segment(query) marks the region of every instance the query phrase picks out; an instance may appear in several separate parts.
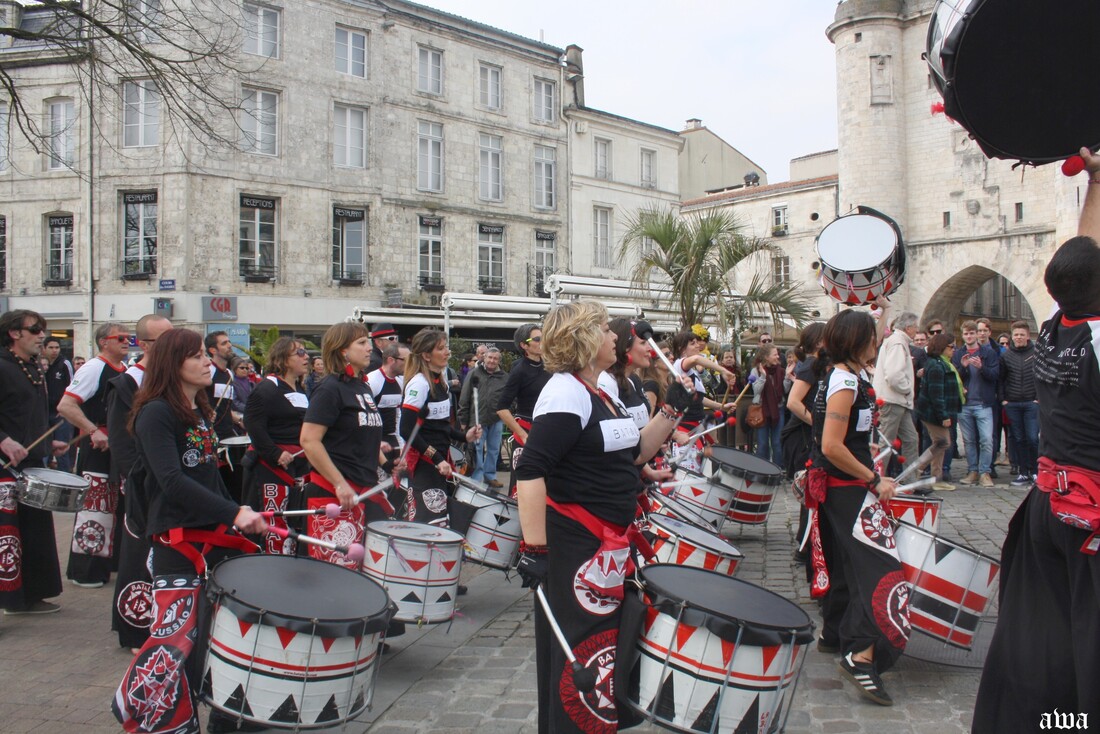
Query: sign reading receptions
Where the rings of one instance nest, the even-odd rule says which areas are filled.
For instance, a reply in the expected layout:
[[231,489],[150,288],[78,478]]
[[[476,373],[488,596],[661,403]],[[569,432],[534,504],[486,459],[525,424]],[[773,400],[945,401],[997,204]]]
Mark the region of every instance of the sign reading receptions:
[[276,201],[272,198],[254,196],[242,194],[240,196],[240,206],[243,208],[248,208],[272,210],[276,209]]
[[504,230],[504,225],[495,225],[479,224],[479,234],[503,234]]
[[233,296],[205,296],[201,298],[203,322],[231,322],[238,320],[237,297]]

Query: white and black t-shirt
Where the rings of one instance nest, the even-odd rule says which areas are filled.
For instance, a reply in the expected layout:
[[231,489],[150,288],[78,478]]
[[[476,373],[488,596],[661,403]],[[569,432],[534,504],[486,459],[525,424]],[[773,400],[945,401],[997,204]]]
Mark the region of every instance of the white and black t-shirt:
[[398,375],[391,379],[382,370],[378,369],[367,374],[366,378],[383,422],[383,433],[387,438],[396,437],[400,408],[403,396],[403,387],[404,379],[402,375]]
[[87,361],[76,373],[64,393],[77,401],[88,420],[100,427],[106,426],[107,408],[106,401],[108,382],[124,372],[125,368],[122,364],[112,365],[98,355],[97,357]]
[[1072,320],[1059,311],[1043,325],[1036,343],[1035,377],[1040,419],[1040,454],[1058,463],[1100,471],[1100,386],[1100,317]]
[[575,375],[560,373],[552,376],[542,391],[535,407],[533,423],[521,462],[516,469],[517,478],[523,480],[545,478],[548,496],[556,502],[580,504],[601,519],[619,525],[627,525],[634,518],[639,479],[639,468],[634,464],[639,452],[639,430],[621,402],[604,392],[615,409],[610,409],[598,393],[591,390]]
[[820,451],[828,399],[839,392],[850,391],[854,393],[854,401],[849,414],[849,419],[844,441],[844,445],[860,463],[869,468],[873,465],[869,442],[874,418],[874,403],[870,396],[871,386],[864,374],[856,375],[843,370],[834,368],[827,376],[824,390],[819,389],[813,410],[813,426],[815,445],[815,455],[818,464],[831,476],[843,479],[857,479],[834,466]]
[[692,402],[684,411],[683,422],[689,426],[699,424],[705,418],[705,410],[703,405],[706,389],[700,373],[697,369],[685,369],[683,365],[684,358],[674,361],[674,366],[681,374],[685,374],[692,379],[694,390],[694,398]]
[[431,382],[422,374],[415,374],[405,387],[399,419],[400,431],[403,440],[407,441],[416,422],[420,421],[420,429],[412,446],[422,453],[430,446],[445,457],[448,453],[451,439],[464,440],[464,434],[451,426],[453,404],[449,388],[439,375],[434,375]]
[[636,375],[631,375],[628,380],[630,390],[620,391],[618,382],[609,372],[601,372],[598,381],[598,387],[619,400],[623,405],[634,421],[639,431],[649,423],[650,405],[644,393],[641,382]]

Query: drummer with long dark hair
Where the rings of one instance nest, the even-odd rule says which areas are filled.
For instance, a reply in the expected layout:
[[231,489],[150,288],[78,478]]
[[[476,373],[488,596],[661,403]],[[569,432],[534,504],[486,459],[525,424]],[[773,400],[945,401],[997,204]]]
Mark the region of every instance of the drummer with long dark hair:
[[[218,472],[217,437],[205,388],[211,383],[210,363],[199,334],[182,328],[161,334],[134,402],[130,426],[135,438],[144,479],[127,488],[142,509],[143,532],[153,539],[151,558],[155,615],[147,642],[136,655],[115,696],[112,709],[126,731],[199,731],[193,698],[201,679],[196,673],[199,655],[192,654],[197,633],[200,585],[206,570],[227,557],[258,548],[236,532],[260,533],[267,529],[263,517],[247,506],[240,506],[231,498]],[[147,695],[149,690],[159,690],[164,680],[180,680],[175,696]],[[223,726],[225,718],[212,711],[209,731],[236,731]]]
[[840,669],[855,684],[859,692],[876,703],[887,706],[893,703],[880,677],[902,654],[909,636],[908,591],[901,569],[892,527],[880,502],[892,498],[897,490],[894,480],[874,472],[870,446],[871,431],[876,419],[876,406],[865,370],[877,354],[878,341],[874,321],[864,311],[846,310],[829,319],[823,334],[824,350],[832,366],[816,397],[813,413],[814,466],[807,481],[807,503],[815,512],[814,526],[812,595],[822,599],[823,631],[818,647],[822,651],[840,651]]
[[[823,345],[822,340],[825,324],[820,322],[808,324],[802,331],[794,355],[797,361],[794,371],[794,378],[785,404],[792,418],[784,425],[781,434],[784,470],[788,480],[792,480],[798,472],[805,469],[813,447],[812,414],[819,380],[814,371],[817,355]],[[807,527],[808,516],[806,508],[802,504],[799,514],[799,524],[796,533],[796,543],[800,544],[795,559],[804,562],[808,559],[808,552],[801,550],[801,543],[804,538]]]
[[[303,379],[309,371],[310,357],[302,344],[291,337],[279,337],[267,351],[266,377],[249,391],[244,412],[244,422],[249,433],[254,460],[246,493],[246,502],[260,511],[281,511],[300,508],[302,504],[301,487],[309,471],[309,464],[300,445],[301,426],[310,402],[304,391]],[[264,539],[267,553],[286,553],[293,547],[293,543],[269,532]],[[270,524],[286,528],[282,518],[275,518]]]
[[[454,408],[445,374],[451,354],[444,332],[425,327],[413,337],[405,367],[404,394],[400,416],[400,433],[403,440],[412,444],[408,451],[406,463],[411,473],[412,496],[407,507],[407,520],[446,525],[448,521],[448,499],[453,490],[448,480],[455,469],[449,461],[450,441],[467,442],[477,440],[481,435],[481,426],[474,425],[464,432],[453,426]],[[414,427],[418,424],[420,428],[413,437]]]
[[[633,525],[639,477],[637,463],[653,456],[679,418],[667,405],[640,432],[623,402],[598,387],[600,373],[615,364],[616,333],[609,328],[606,309],[597,302],[580,300],[554,308],[544,320],[543,360],[552,376],[539,397],[523,457],[517,468],[520,516],[524,539],[519,569],[527,584],[543,584],[552,610],[578,660],[598,674],[595,692],[577,692],[563,652],[556,645],[549,649],[549,664],[544,660],[550,632],[536,618],[536,646],[538,678],[539,731],[612,733],[619,720],[613,687],[614,658],[625,575],[629,570],[629,545],[647,549]],[[672,401],[685,406],[688,396],[681,386],[683,398]]]
[[[303,420],[300,441],[312,470],[305,491],[306,509],[322,509],[337,502],[342,510],[338,518],[331,518],[323,514],[307,517],[307,534],[331,540],[341,545],[363,541],[365,526],[372,521],[389,519],[394,511],[383,491],[362,502],[356,502],[357,496],[378,483],[378,467],[390,447],[382,441],[382,422],[369,387],[362,376],[370,361],[371,353],[370,334],[361,323],[345,322],[329,327],[322,340],[322,353],[326,375],[314,390]],[[309,552],[311,556],[351,568],[358,566],[334,551],[310,545]]]

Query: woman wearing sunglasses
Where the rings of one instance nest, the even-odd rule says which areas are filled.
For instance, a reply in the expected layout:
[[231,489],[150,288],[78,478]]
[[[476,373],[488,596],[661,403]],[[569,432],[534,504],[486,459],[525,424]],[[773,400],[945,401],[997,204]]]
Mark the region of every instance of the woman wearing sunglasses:
[[[245,499],[256,510],[278,510],[297,509],[303,506],[299,488],[310,469],[299,442],[303,420],[309,403],[301,381],[310,369],[310,358],[301,343],[289,337],[280,337],[268,350],[266,369],[268,376],[251,389],[245,408],[244,421],[252,442],[250,453],[253,464]],[[270,532],[264,539],[267,553],[290,553],[294,543],[282,539]],[[275,518],[273,524],[287,527],[281,518]]]

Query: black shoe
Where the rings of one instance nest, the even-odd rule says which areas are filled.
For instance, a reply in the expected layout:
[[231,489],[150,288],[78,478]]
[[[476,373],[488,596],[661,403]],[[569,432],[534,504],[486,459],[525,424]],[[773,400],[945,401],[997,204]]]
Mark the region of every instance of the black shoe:
[[849,651],[838,663],[841,671],[851,680],[855,683],[858,689],[865,697],[882,706],[893,706],[893,700],[886,691],[879,676],[875,671],[872,663],[859,662],[853,661],[853,654]]
[[462,596],[466,595],[468,591],[468,586],[460,584],[457,587],[457,596]]
[[817,650],[822,653],[827,654],[836,654],[840,652],[840,647],[839,643],[835,644],[830,644],[825,641],[823,637],[819,637],[817,641]]
[[254,732],[265,731],[268,727],[264,725],[245,721],[239,723],[235,716],[213,709],[211,709],[207,724],[207,734],[228,734],[234,732]]
[[796,548],[793,552],[792,555],[793,560],[800,565],[806,564],[810,559],[810,553],[801,549]]

